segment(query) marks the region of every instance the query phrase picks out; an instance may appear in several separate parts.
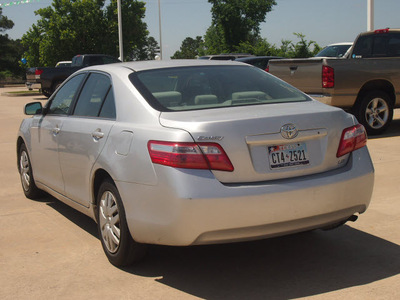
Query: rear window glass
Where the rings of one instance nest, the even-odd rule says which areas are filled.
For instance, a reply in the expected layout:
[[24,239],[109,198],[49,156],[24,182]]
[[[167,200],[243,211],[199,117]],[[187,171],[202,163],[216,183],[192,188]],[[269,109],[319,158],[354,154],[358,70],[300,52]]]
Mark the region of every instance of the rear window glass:
[[156,109],[162,111],[175,111],[205,109],[243,105],[254,105],[272,103],[288,102],[309,101],[310,99],[293,87],[261,70],[250,66],[197,66],[193,67],[185,67],[149,70],[130,74],[130,80],[149,103]]
[[396,57],[400,56],[400,34],[396,33],[389,33],[387,34],[378,34],[362,36],[359,37],[356,43],[353,51],[352,58],[361,58],[384,57]]

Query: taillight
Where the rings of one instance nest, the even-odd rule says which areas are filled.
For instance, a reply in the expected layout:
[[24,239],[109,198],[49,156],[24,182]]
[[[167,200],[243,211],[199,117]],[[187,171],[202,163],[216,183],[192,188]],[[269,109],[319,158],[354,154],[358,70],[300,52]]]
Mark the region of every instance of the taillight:
[[389,32],[389,28],[384,28],[386,29],[378,29],[374,31],[375,34],[388,33]]
[[334,70],[332,67],[326,66],[322,66],[322,87],[325,88],[333,88],[334,86]]
[[346,154],[363,147],[367,144],[367,135],[364,126],[360,124],[357,124],[357,125],[347,128],[343,130],[339,146],[336,157],[340,157]]
[[265,70],[267,72],[269,72],[269,65],[268,65]]
[[43,73],[43,69],[36,69],[35,71],[35,75],[41,75]]
[[149,153],[153,163],[179,168],[198,169],[206,169],[228,171],[233,171],[234,169],[228,157],[222,147],[216,143],[196,143],[176,142],[154,141],[148,141],[148,147]]

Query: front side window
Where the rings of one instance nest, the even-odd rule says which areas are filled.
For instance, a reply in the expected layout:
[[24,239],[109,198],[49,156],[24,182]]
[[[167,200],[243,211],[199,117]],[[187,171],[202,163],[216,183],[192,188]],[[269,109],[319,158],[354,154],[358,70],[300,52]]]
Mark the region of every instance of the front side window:
[[58,91],[52,99],[47,113],[50,114],[59,114],[64,115],[68,114],[69,110],[70,110],[71,104],[86,74],[82,73],[75,76],[66,82]]
[[191,110],[224,107],[243,105],[251,105],[287,102],[308,101],[309,98],[291,86],[260,69],[248,66],[226,65],[227,66],[204,66],[182,67],[163,69],[149,70],[130,74],[131,81],[151,105],[157,110],[166,111]]
[[95,117],[99,116],[100,111],[108,93],[111,88],[111,82],[110,78],[106,75],[98,73],[91,73],[86,81],[84,86],[81,92],[74,110],[73,115],[80,116],[84,116]]

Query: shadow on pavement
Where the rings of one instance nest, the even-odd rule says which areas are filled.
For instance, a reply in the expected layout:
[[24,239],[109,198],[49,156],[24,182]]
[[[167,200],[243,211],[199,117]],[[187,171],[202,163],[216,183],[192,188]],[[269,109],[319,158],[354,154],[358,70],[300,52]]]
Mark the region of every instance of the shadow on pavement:
[[320,294],[354,286],[362,285],[396,275],[400,273],[400,246],[344,225],[343,227],[329,232],[317,231],[253,242],[220,245],[189,247],[168,247],[152,246],[145,261],[124,270],[133,274],[142,276],[159,277],[158,282],[198,297],[208,299],[290,299]]
[[[60,201],[48,195],[44,200],[48,200],[46,204],[68,219],[75,224],[96,238],[99,238],[98,233],[97,226],[95,222],[89,217],[81,213]],[[100,248],[101,246],[100,242],[99,244]]]
[[[366,284],[400,274],[400,246],[346,225],[331,231],[315,231],[252,242],[190,247],[149,246],[148,253],[144,260],[121,270],[138,276],[155,277],[157,282],[197,297],[208,299],[290,299],[310,296]],[[49,196],[48,205],[98,239],[97,228],[93,220]]]
[[388,128],[383,134],[374,136],[368,136],[368,139],[375,139],[382,138],[395,137],[400,136],[400,119],[394,119]]

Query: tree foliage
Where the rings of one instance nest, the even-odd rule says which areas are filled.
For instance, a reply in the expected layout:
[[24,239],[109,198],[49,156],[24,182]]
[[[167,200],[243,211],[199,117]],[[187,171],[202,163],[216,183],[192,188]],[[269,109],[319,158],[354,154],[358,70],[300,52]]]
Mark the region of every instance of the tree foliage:
[[[115,0],[111,0],[106,8],[104,0],[53,0],[52,5],[35,11],[40,18],[22,38],[22,42],[26,49],[25,55],[29,66],[53,66],[59,60],[70,60],[75,54],[94,53],[99,53],[112,55],[116,57],[119,55],[117,5]],[[133,59],[137,49],[145,45],[148,41],[148,35],[147,26],[142,20],[145,14],[145,3],[141,1],[122,1],[122,23],[125,58]]]
[[260,28],[260,24],[265,21],[266,15],[272,8],[276,4],[275,0],[208,0],[212,5],[211,11],[212,15],[212,25],[217,32],[222,35],[223,48],[225,48],[231,53],[241,42],[254,42],[255,39],[259,38]]
[[173,59],[192,59],[198,57],[196,56],[200,56],[200,52],[201,48],[204,43],[204,42],[201,36],[196,36],[196,38],[194,39],[190,37],[185,38],[182,43],[180,50],[176,51],[172,57],[170,58]]
[[23,73],[23,69],[19,67],[19,60],[22,53],[22,47],[19,40],[15,41],[9,38],[7,34],[2,34],[7,30],[12,29],[15,23],[2,14],[2,9],[0,6],[0,79],[4,79],[12,77],[22,77]]

